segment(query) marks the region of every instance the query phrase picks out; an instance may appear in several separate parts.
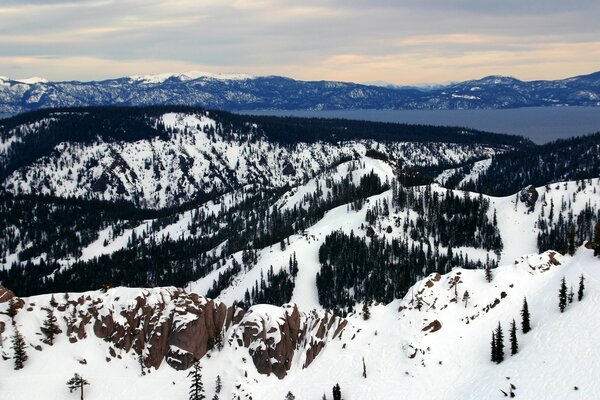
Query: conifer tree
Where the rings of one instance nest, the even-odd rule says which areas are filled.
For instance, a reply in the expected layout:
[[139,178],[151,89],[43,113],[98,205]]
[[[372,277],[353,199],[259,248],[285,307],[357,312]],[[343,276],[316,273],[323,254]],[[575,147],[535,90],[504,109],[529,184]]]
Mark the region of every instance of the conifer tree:
[[570,289],[568,295],[568,302],[569,304],[573,302],[574,296],[573,286],[571,284]]
[[513,355],[517,354],[518,350],[517,332],[516,323],[514,319],[513,318],[510,330],[510,335],[511,351],[511,355]]
[[366,301],[363,305],[362,311],[363,315],[363,319],[365,320],[369,320],[370,318],[370,311],[368,307],[367,303]]
[[24,363],[27,361],[28,357],[25,350],[26,346],[25,340],[16,327],[15,328],[15,332],[13,336],[12,343],[12,347],[14,354],[14,369],[17,370],[24,368]]
[[585,277],[584,279],[583,273],[580,277],[579,281],[578,294],[578,301],[580,301],[583,299],[585,286],[584,287],[584,283]]
[[187,374],[191,379],[189,394],[189,400],[201,400],[205,399],[201,373],[201,367],[199,361],[196,361],[193,366],[191,371]]
[[594,255],[596,256],[600,256],[600,221],[596,223],[594,230],[594,238],[593,243]]
[[336,384],[333,388],[332,392],[333,398],[333,400],[341,400],[341,389],[339,384]]
[[500,323],[499,321],[496,331],[496,363],[500,363],[505,360],[504,359],[504,341],[503,343],[504,338],[502,328]]
[[573,225],[570,225],[568,231],[568,251],[569,255],[573,256],[575,252],[575,233],[576,233],[575,229]]
[[561,313],[565,311],[567,304],[567,288],[565,278],[564,276],[561,281],[561,283],[559,291],[559,308]]
[[68,380],[66,384],[68,386],[69,390],[71,393],[76,390],[80,390],[80,400],[84,400],[84,386],[89,385],[91,384],[81,376],[79,374],[75,373],[73,377]]
[[295,397],[291,391],[288,391],[288,392],[285,397],[285,400],[295,400]]
[[488,283],[491,283],[493,279],[493,274],[490,265],[486,265],[485,270],[485,278]]
[[497,362],[497,352],[496,337],[494,329],[492,332],[491,347],[491,361],[493,362]]
[[521,312],[522,320],[522,331],[524,334],[528,333],[531,329],[530,320],[530,316],[528,308],[528,306],[526,298],[524,298]]
[[466,309],[470,298],[470,296],[467,290],[464,293],[463,298],[463,302],[465,303],[465,307]]
[[55,316],[52,308],[46,309],[47,314],[46,318],[43,323],[42,327],[40,329],[43,335],[45,336],[44,343],[49,344],[51,347],[54,343],[55,336],[62,332],[58,325],[56,316]]

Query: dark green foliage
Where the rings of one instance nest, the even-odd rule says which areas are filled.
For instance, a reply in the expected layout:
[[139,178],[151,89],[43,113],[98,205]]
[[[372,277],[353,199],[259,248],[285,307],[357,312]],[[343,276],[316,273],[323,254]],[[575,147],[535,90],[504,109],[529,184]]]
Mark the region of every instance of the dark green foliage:
[[[599,223],[600,219],[600,210],[592,203],[586,204],[583,209],[578,214],[574,214],[571,209],[571,200],[567,199],[563,199],[561,204],[555,205],[553,201],[546,205],[542,204],[542,212],[538,219],[537,224],[539,231],[537,242],[539,251],[555,250],[563,254],[574,254],[576,246],[580,243],[588,240],[594,243],[599,236],[595,233],[596,227]],[[589,180],[582,180],[579,184],[581,188],[586,182],[590,183]]]
[[251,291],[246,292],[243,303],[247,309],[254,304],[266,304],[281,305],[290,302],[295,284],[295,278],[298,270],[297,263],[294,255],[294,261],[291,261],[288,267],[284,267],[275,274],[272,265],[267,272],[267,277],[266,282],[261,271],[260,281],[257,281]]
[[16,370],[23,369],[24,365],[28,358],[25,348],[26,348],[26,344],[24,339],[16,327],[14,329],[15,331],[12,340],[12,349],[14,354],[13,358],[14,364],[14,369]]
[[339,231],[335,231],[326,237],[325,241],[319,250],[319,260],[322,268],[317,275],[317,287],[320,305],[328,309],[346,309],[358,302],[370,302],[374,301],[388,303],[405,295],[409,287],[424,275],[437,271],[445,271],[455,266],[473,269],[482,267],[481,263],[468,262],[460,256],[425,252],[423,246],[408,245],[406,242],[395,239],[390,242],[375,237],[370,240],[357,236],[352,232],[348,235]]
[[522,320],[521,324],[523,333],[526,334],[531,330],[530,319],[530,314],[528,308],[527,300],[528,299],[524,298],[521,313]]
[[213,286],[206,292],[206,297],[213,299],[217,297],[222,291],[230,285],[234,277],[241,271],[241,267],[239,263],[234,259],[232,262],[232,266],[227,268],[223,272],[219,272],[217,280],[213,281]]
[[[299,233],[322,218],[326,211],[346,203],[359,203],[366,197],[381,193],[389,188],[374,172],[364,175],[357,185],[348,177],[331,184],[331,196],[324,196],[322,189],[305,197],[303,206],[282,210],[271,206],[286,189],[258,189],[245,191],[242,201],[216,214],[208,214],[194,209],[190,229],[197,236],[189,238],[163,237],[159,242],[153,238],[142,240],[132,237],[128,246],[122,250],[87,261],[76,262],[65,270],[53,258],[77,253],[82,245],[96,239],[93,233],[110,223],[116,225],[117,234],[130,227],[135,226],[150,215],[157,218],[150,228],[151,232],[159,232],[164,226],[177,221],[180,208],[160,211],[125,214],[117,212],[118,206],[105,203],[74,201],[77,206],[60,211],[64,200],[40,199],[42,206],[37,205],[38,199],[30,198],[26,200],[7,198],[4,209],[6,226],[15,231],[31,225],[30,234],[26,236],[32,245],[23,264],[13,264],[10,269],[0,270],[0,282],[24,296],[52,292],[80,291],[93,290],[109,284],[113,286],[184,286],[187,282],[198,279],[211,272],[216,260],[209,251],[226,241],[223,251],[226,255],[247,249],[262,248],[280,242],[294,233]],[[212,290],[211,295],[218,293],[235,273],[236,266],[223,274]],[[34,265],[28,258],[45,251],[50,259]],[[18,246],[6,229],[4,239],[11,246]],[[255,257],[248,251],[244,267],[249,267]],[[44,237],[53,237],[47,242]]]
[[572,256],[574,255],[575,251],[575,237],[576,233],[575,229],[571,224],[568,229],[568,254]]
[[341,394],[341,389],[339,384],[335,384],[332,391],[333,396],[333,400],[340,400],[342,399]]
[[528,185],[542,186],[551,182],[596,178],[600,175],[600,132],[592,135],[559,140],[543,145],[506,153],[493,157],[491,166],[474,181],[469,182],[462,187],[467,190],[498,196],[506,196],[517,192]]
[[518,350],[517,332],[516,323],[514,319],[513,319],[511,324],[510,331],[511,356],[517,354]]
[[288,391],[288,392],[285,397],[284,400],[295,400],[296,398],[291,391]]
[[192,370],[188,373],[188,377],[191,378],[189,394],[189,400],[201,400],[205,399],[204,391],[203,387],[201,371],[201,367],[199,361],[196,361],[192,367]]
[[565,311],[567,304],[567,288],[565,278],[564,276],[561,281],[561,283],[559,291],[559,308],[561,313]]
[[79,390],[80,392],[80,399],[83,400],[84,398],[84,386],[89,385],[91,384],[81,376],[79,374],[75,373],[73,377],[68,380],[66,384],[68,386],[69,390],[72,394],[73,391]]
[[40,328],[42,333],[45,337],[44,342],[52,346],[54,343],[55,336],[62,332],[58,325],[56,316],[54,315],[54,311],[52,307],[46,309],[47,315],[45,319],[41,328]]
[[491,360],[492,362],[497,363],[498,361],[497,346],[496,339],[496,332],[494,331],[492,331],[491,348]]
[[584,295],[584,290],[585,288],[584,283],[585,277],[584,279],[583,273],[580,277],[579,281],[578,292],[578,301],[580,301],[583,299]]
[[369,320],[370,318],[370,311],[367,303],[365,302],[363,305],[362,312],[364,321],[365,320]]
[[495,347],[496,363],[500,363],[504,361],[504,336],[502,328],[500,323],[498,323],[498,327],[496,328],[495,335]]

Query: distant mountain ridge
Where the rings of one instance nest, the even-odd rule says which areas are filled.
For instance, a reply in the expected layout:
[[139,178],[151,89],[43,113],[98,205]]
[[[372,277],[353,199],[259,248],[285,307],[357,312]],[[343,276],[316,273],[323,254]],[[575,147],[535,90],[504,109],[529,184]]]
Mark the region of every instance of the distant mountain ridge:
[[504,76],[490,76],[479,79],[422,89],[409,87],[385,87],[347,82],[325,81],[302,81],[279,76],[252,76],[244,74],[214,74],[195,71],[181,74],[142,75],[97,81],[83,82],[77,81],[51,82],[41,78],[24,79],[20,80],[0,77],[0,116],[51,107],[110,105],[155,105],[176,104],[230,110],[292,109],[309,110],[372,109],[498,109],[543,106],[600,106],[600,72],[559,80],[539,80],[527,82]]

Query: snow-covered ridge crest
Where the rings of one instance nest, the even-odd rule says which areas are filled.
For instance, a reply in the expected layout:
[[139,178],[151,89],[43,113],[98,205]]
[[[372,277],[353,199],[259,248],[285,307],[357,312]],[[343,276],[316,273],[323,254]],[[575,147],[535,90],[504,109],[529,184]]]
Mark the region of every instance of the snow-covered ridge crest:
[[174,78],[178,79],[181,81],[186,81],[200,79],[210,79],[222,81],[237,81],[253,79],[256,78],[251,75],[240,73],[215,73],[200,71],[190,71],[183,73],[167,73],[143,75],[134,75],[129,77],[132,81],[150,84],[159,84],[164,82],[169,79]]

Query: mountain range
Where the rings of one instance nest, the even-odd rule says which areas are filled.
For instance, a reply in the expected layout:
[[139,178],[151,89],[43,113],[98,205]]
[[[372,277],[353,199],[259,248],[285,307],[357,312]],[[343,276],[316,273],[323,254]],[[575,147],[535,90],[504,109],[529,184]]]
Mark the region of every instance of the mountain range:
[[540,106],[600,106],[600,72],[559,80],[522,81],[515,78],[503,76],[489,76],[481,79],[424,88],[398,87],[384,87],[346,82],[324,81],[302,81],[284,77],[274,76],[257,77],[243,74],[216,74],[191,72],[186,74],[143,75],[88,82],[71,81],[52,82],[39,78],[16,80],[0,76],[0,115],[8,115],[49,107],[110,105],[158,105],[173,104],[197,106],[227,110],[331,110],[354,109],[402,109],[425,110],[448,109],[499,109]]

